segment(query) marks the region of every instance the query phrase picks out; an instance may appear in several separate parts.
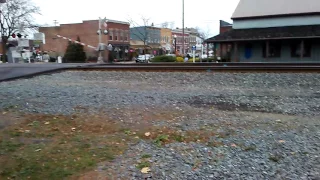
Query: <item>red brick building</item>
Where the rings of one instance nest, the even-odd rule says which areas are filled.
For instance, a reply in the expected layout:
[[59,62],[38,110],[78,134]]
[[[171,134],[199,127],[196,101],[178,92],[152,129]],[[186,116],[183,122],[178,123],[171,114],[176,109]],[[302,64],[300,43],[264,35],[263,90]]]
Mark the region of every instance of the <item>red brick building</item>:
[[[91,46],[98,47],[99,41],[97,33],[99,25],[99,20],[88,20],[81,23],[69,24],[61,24],[60,26],[52,27],[40,27],[39,31],[45,34],[46,45],[42,45],[41,50],[50,52],[49,54],[54,55],[52,56],[64,55],[66,48],[68,44],[68,40],[63,39],[56,36],[58,35],[62,36],[76,40],[79,35],[81,42]],[[108,35],[102,35],[102,43],[108,44],[112,44],[113,48],[113,53],[116,58],[123,58],[127,55],[130,44],[130,25],[128,22],[124,22],[113,20],[106,20],[107,28],[102,24],[102,30],[106,29],[109,33]],[[88,57],[89,56],[97,57],[98,54],[96,50],[91,48],[84,47]]]
[[[175,40],[176,40],[176,49],[177,47],[176,51],[180,54],[184,54],[190,51],[189,46],[190,48],[190,31],[189,31],[185,29],[185,30],[184,34],[183,34],[182,29],[176,29],[172,30],[172,39]],[[184,42],[185,40],[184,44],[183,43],[183,37],[184,35]],[[183,45],[184,45],[184,53],[183,50]],[[176,35],[176,39],[175,37]],[[173,45],[174,47],[174,44]]]

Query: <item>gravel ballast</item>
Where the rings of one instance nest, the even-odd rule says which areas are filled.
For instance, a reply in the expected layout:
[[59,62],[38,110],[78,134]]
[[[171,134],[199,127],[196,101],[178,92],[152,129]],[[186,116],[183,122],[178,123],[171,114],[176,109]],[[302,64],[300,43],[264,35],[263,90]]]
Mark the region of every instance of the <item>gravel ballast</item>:
[[[142,140],[137,144],[133,145],[122,155],[110,163],[101,163],[97,170],[108,177],[124,179],[320,179],[320,74],[306,73],[286,73],[282,74],[272,73],[208,73],[164,72],[130,72],[70,71],[56,74],[39,76],[32,78],[0,83],[0,109],[14,109],[24,112],[52,114],[72,114],[84,109],[92,113],[99,111],[105,111],[111,116],[124,123],[137,123],[147,115],[166,112],[176,112],[174,116],[164,116],[162,120],[148,119],[154,126],[165,126],[173,128],[180,132],[210,129],[218,133],[210,138],[210,142],[174,142],[159,147],[152,141]],[[149,161],[151,172],[143,175],[135,166],[143,161]],[[151,155],[146,160],[141,157],[146,154]]]

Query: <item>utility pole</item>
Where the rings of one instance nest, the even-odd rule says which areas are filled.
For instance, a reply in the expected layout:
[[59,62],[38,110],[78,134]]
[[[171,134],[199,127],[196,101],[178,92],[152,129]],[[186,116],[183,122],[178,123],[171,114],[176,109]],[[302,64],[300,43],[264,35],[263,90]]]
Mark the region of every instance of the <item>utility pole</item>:
[[102,21],[100,17],[99,16],[99,21],[98,25],[99,23],[98,30],[99,28],[98,33],[99,39],[99,43],[98,47],[99,51],[98,63],[103,63],[102,50],[100,48],[102,41],[102,34],[101,25],[101,21]]
[[182,52],[184,56],[185,54],[185,33],[184,18],[184,0],[182,0],[182,36],[183,34],[182,41],[183,41],[182,44]]
[[58,22],[57,20],[54,20],[54,26],[57,26]]

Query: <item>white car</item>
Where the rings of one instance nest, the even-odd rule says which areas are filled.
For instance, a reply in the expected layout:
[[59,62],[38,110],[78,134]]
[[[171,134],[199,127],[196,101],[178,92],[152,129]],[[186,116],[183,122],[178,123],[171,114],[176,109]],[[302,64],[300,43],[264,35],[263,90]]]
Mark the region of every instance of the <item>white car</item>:
[[137,63],[146,62],[150,61],[151,57],[150,55],[139,55],[137,59],[136,60]]
[[152,59],[154,58],[154,55],[146,54],[144,55],[139,55],[137,59],[136,60],[137,63],[142,62],[146,62],[147,63]]
[[202,54],[201,58],[204,59],[208,58],[208,55],[206,54]]

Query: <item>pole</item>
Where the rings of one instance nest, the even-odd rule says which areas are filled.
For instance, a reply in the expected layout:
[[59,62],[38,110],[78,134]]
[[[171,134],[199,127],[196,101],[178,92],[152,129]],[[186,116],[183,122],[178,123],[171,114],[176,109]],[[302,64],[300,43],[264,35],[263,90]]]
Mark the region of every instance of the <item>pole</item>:
[[100,45],[102,42],[102,38],[101,23],[101,19],[99,16],[99,22],[98,29],[99,35],[98,33],[99,39],[99,47],[98,45],[99,52],[98,63],[103,63],[102,51],[100,49]]
[[195,50],[193,48],[193,63],[195,63]]
[[177,46],[176,39],[178,38],[175,38],[175,56],[177,52]]
[[202,62],[204,50],[204,46],[202,42],[201,47],[201,62]]
[[183,36],[182,39],[183,40],[182,45],[182,52],[184,56],[185,54],[185,33],[184,18],[184,0],[182,0],[182,29],[183,33],[182,31]]

